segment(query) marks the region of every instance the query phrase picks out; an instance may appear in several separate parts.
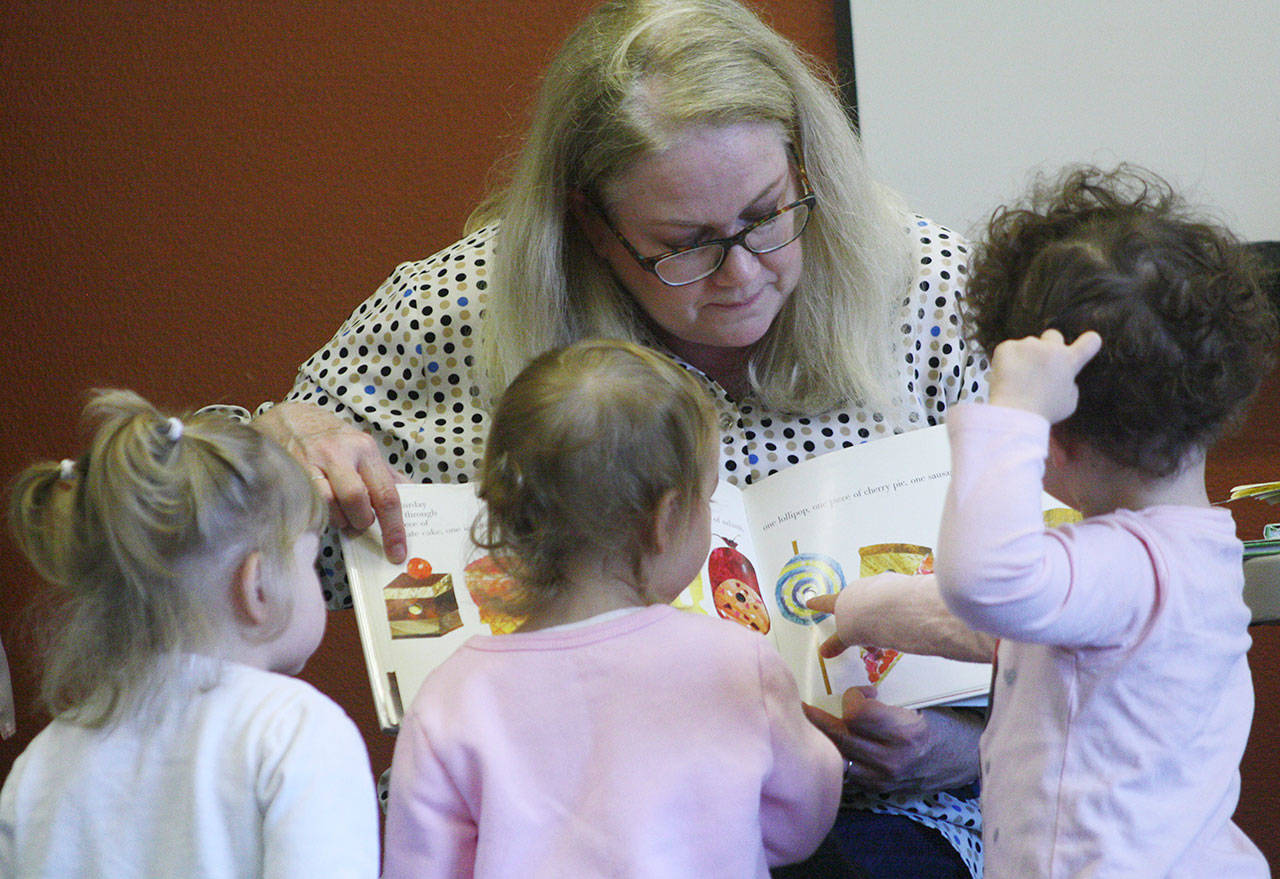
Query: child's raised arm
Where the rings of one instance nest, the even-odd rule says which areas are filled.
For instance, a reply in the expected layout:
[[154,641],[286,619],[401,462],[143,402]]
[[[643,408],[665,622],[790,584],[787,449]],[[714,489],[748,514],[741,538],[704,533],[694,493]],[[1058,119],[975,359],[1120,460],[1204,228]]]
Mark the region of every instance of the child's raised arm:
[[992,404],[1029,411],[1042,415],[1052,424],[1064,419],[1074,413],[1078,400],[1078,390],[1075,379],[1081,370],[1100,350],[1103,341],[1096,331],[1085,331],[1068,346],[1059,330],[1049,329],[1040,335],[1007,340],[997,346],[992,356],[989,399]]

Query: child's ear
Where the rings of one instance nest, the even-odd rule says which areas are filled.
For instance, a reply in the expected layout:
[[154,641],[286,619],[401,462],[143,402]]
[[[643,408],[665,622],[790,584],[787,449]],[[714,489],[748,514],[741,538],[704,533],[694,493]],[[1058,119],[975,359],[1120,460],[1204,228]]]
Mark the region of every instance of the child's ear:
[[1048,461],[1051,466],[1060,467],[1067,464],[1077,457],[1079,449],[1077,439],[1065,433],[1059,429],[1059,425],[1055,424],[1050,428],[1048,449]]
[[232,587],[232,597],[237,619],[250,626],[260,626],[266,624],[271,618],[271,603],[262,584],[262,557],[260,552],[255,550],[246,555],[236,569]]
[[673,488],[664,492],[657,503],[653,519],[650,541],[653,551],[660,554],[666,551],[684,525],[684,512],[679,492]]
[[573,189],[569,191],[568,204],[569,210],[597,256],[602,259],[606,258],[604,247],[611,233],[585,193],[578,189]]

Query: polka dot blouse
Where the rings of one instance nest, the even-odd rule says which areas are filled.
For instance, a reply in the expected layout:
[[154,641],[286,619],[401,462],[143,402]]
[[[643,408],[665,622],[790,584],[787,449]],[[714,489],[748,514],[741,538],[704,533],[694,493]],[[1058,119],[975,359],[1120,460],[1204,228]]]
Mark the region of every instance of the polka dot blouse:
[[[390,464],[420,482],[466,482],[478,473],[488,421],[476,384],[479,328],[489,280],[495,227],[483,229],[426,259],[402,263],[370,298],[361,303],[328,343],[303,364],[288,399],[316,404],[353,423],[377,440]],[[958,305],[966,279],[967,244],[949,231],[920,216],[905,216],[903,228],[914,244],[915,279],[903,296],[900,316],[891,328],[901,370],[896,404],[882,411],[853,405],[816,416],[798,417],[771,411],[753,400],[734,401],[716,384],[690,367],[716,402],[722,435],[721,477],[733,483],[749,483],[806,459],[840,448],[942,422],[949,407],[960,400],[985,396],[985,361],[961,339]],[[900,797],[871,799],[862,807],[903,813],[940,829],[974,867],[977,807],[968,801],[914,801]],[[334,609],[351,606],[336,540],[329,536],[321,550],[326,599]]]
[[[335,412],[367,432],[379,443],[390,464],[420,482],[466,482],[478,473],[489,416],[481,406],[474,363],[479,354],[479,321],[488,283],[494,228],[486,228],[425,260],[402,263],[370,298],[361,304],[326,345],[303,364],[289,399],[309,402]],[[693,370],[715,400],[722,430],[721,477],[733,483],[748,483],[827,451],[941,422],[955,401],[985,395],[984,362],[962,341],[957,304],[965,283],[967,245],[948,230],[921,217],[910,216],[903,228],[915,245],[916,276],[893,329],[901,370],[901,389],[894,407],[881,412],[853,405],[813,417],[777,414],[749,399],[736,403],[715,383]],[[326,597],[332,607],[350,607],[350,600],[333,540],[325,546]]]

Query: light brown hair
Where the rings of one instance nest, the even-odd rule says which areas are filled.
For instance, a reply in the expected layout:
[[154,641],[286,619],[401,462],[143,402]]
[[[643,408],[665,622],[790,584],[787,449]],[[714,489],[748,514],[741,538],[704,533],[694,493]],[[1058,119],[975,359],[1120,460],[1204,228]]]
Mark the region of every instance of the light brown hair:
[[636,574],[653,541],[652,528],[660,499],[674,489],[682,509],[689,510],[701,495],[718,447],[715,414],[706,394],[686,371],[664,355],[624,341],[590,340],[544,353],[519,374],[504,393],[494,415],[481,469],[479,495],[486,507],[472,532],[477,545],[491,552],[514,575],[521,588],[510,609],[524,615],[548,606],[564,592],[568,567],[577,559],[613,554],[629,563]]

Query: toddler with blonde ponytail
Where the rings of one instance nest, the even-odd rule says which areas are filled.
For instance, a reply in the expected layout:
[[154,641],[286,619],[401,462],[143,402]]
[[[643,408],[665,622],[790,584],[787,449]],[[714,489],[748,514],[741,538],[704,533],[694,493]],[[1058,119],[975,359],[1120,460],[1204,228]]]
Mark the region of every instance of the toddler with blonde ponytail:
[[9,520],[17,545],[60,596],[47,647],[40,696],[55,718],[16,761],[0,793],[0,876],[376,876],[378,869],[376,806],[367,755],[355,725],[334,702],[293,677],[320,643],[324,625],[323,602],[314,566],[324,509],[303,469],[277,444],[251,427],[214,414],[167,418],[133,392],[97,391],[84,412],[93,440],[79,459],[37,463],[19,475],[10,496]]

